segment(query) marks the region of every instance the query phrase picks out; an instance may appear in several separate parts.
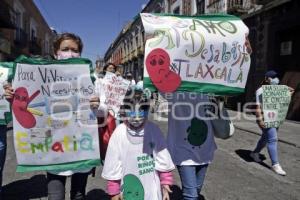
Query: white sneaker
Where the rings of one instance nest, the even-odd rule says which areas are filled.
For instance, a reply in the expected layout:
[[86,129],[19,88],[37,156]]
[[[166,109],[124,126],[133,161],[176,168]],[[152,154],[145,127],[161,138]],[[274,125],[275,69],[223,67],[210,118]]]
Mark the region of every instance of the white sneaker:
[[250,156],[254,161],[259,163],[262,162],[262,161],[259,156],[259,153],[252,152],[251,151]]
[[286,174],[286,173],[282,168],[280,164],[276,164],[272,166],[272,170],[276,173],[280,175],[285,176]]

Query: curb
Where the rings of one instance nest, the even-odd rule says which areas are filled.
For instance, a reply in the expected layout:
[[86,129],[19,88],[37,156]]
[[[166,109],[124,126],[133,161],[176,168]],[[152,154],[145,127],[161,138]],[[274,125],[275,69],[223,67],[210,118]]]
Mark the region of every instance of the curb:
[[288,120],[286,118],[285,122],[291,123],[300,124],[300,121]]
[[[234,125],[234,127],[240,130],[251,133],[257,135],[261,136],[261,134],[251,130],[243,128],[239,126]],[[283,140],[279,138],[278,137],[278,141],[289,145],[293,146],[297,148],[300,148],[300,146],[297,145],[297,144],[289,142],[290,141]]]

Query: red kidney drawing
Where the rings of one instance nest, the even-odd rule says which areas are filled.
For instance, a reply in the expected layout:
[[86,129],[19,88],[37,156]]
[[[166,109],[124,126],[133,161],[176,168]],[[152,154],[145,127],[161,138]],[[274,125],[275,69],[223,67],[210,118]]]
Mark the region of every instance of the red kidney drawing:
[[269,118],[273,119],[275,117],[275,113],[273,112],[269,112],[268,115]]
[[20,87],[15,90],[14,98],[12,104],[12,109],[17,121],[25,128],[31,128],[35,126],[36,124],[36,120],[32,113],[27,110],[27,108],[29,104],[40,92],[39,90],[35,92],[32,96],[29,97],[29,95],[27,89],[23,87]]
[[148,55],[146,59],[146,67],[150,78],[159,91],[164,92],[174,92],[180,86],[181,82],[181,77],[177,74],[174,72],[170,70],[170,58],[167,52],[161,48],[157,48],[157,49],[152,50]]

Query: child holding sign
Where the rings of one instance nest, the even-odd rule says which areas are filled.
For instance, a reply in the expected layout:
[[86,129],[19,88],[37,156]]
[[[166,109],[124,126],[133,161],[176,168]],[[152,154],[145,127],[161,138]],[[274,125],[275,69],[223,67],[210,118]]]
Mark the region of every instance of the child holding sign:
[[122,108],[122,113],[125,117],[124,122],[117,127],[109,142],[106,158],[102,174],[102,177],[108,180],[107,186],[108,192],[114,200],[124,199],[169,200],[170,185],[172,184],[172,171],[175,167],[172,161],[162,134],[160,129],[154,124],[147,120],[147,115],[149,108],[149,99],[145,96],[141,90],[133,89],[133,92],[127,93]]
[[[277,174],[285,176],[286,172],[284,171],[279,163],[278,157],[277,146],[277,131],[278,127],[273,127],[269,128],[265,126],[264,118],[263,115],[262,100],[263,90],[262,86],[265,85],[278,85],[279,83],[279,79],[277,78],[277,74],[275,71],[271,70],[271,71],[266,72],[265,77],[262,83],[260,88],[256,91],[256,103],[257,105],[256,110],[256,114],[258,126],[262,129],[262,135],[255,149],[250,155],[255,162],[262,162],[262,161],[259,156],[259,152],[267,145],[268,152],[272,163],[272,170]],[[292,94],[293,90],[294,89],[290,88],[289,89]]]

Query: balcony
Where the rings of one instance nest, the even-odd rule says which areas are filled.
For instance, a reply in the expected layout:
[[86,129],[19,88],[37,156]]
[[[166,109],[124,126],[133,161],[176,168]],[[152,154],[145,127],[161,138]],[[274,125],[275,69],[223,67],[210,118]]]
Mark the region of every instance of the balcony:
[[228,4],[227,13],[238,15],[246,13],[253,7],[253,4],[251,0],[228,0]]
[[133,57],[131,52],[130,54],[129,52],[128,57],[128,61],[132,60]]
[[132,49],[131,56],[132,54],[132,59],[137,58],[138,54],[137,55],[137,50],[135,48],[133,51]]
[[123,58],[122,59],[122,63],[124,63],[128,60],[127,57],[128,57],[127,54],[124,54]]
[[209,13],[224,13],[226,12],[225,8],[224,4],[225,6],[225,1],[227,0],[209,0],[211,1],[207,2],[207,6],[206,6]]
[[5,0],[0,0],[0,28],[5,28],[14,29],[15,27],[14,19],[15,13],[11,6],[4,1]]
[[144,55],[144,46],[140,46],[139,48],[138,46],[137,52],[138,56],[143,55]]

